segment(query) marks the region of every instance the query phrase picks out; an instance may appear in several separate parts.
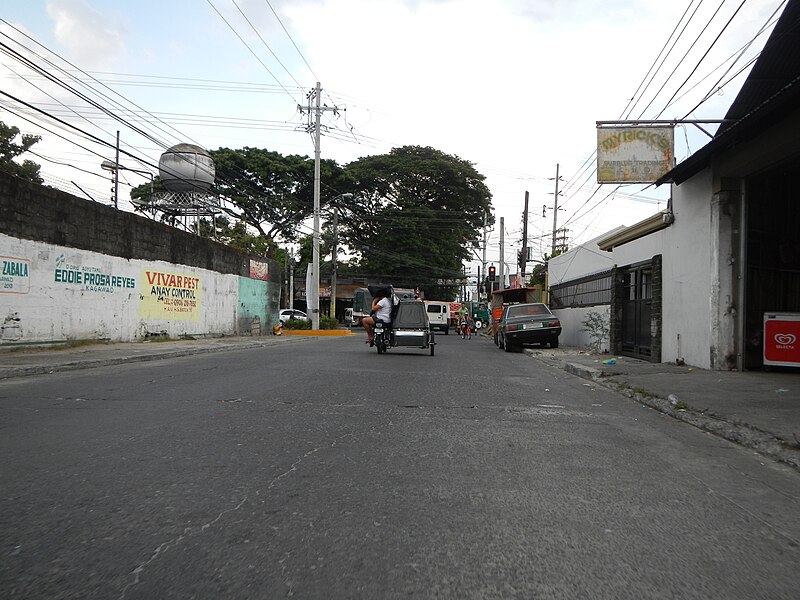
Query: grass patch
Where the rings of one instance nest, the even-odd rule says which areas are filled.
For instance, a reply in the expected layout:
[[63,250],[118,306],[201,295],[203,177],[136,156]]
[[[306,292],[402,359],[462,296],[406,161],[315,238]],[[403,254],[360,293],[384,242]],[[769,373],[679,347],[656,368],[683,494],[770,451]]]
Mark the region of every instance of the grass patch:
[[25,353],[67,350],[96,345],[106,345],[111,342],[107,339],[75,339],[61,342],[44,342],[32,344],[25,344],[7,347],[5,351],[12,353]]
[[633,395],[638,395],[642,397],[649,398],[658,398],[660,397],[643,388],[637,387],[634,388],[627,384],[618,384],[617,388],[621,391]]
[[632,392],[646,398],[658,398],[659,396],[643,388],[637,387],[635,388],[630,388]]

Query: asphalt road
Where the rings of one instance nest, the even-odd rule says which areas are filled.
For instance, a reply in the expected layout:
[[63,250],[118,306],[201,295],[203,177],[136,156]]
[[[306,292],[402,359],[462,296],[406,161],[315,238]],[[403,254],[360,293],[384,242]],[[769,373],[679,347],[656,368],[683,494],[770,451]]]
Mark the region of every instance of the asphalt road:
[[439,335],[435,357],[420,349],[379,355],[359,338],[323,338],[279,346],[23,378],[0,382],[0,598],[202,599],[207,598],[720,598],[797,598],[800,587],[800,474],[521,354],[506,354],[484,339],[463,340]]

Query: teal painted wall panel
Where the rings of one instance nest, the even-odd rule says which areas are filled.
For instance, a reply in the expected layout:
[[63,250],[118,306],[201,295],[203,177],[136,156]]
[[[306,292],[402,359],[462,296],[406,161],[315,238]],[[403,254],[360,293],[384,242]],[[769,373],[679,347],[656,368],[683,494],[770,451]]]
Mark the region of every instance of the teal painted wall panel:
[[275,283],[244,277],[239,277],[237,312],[237,334],[242,335],[268,335],[272,333],[272,328],[278,321],[280,286]]

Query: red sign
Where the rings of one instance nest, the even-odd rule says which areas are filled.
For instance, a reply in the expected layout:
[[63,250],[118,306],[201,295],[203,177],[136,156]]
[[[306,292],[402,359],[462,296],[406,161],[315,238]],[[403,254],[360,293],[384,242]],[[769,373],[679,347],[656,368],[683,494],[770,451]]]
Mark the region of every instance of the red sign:
[[800,366],[800,315],[776,315],[765,318],[764,327],[764,364],[795,366]]

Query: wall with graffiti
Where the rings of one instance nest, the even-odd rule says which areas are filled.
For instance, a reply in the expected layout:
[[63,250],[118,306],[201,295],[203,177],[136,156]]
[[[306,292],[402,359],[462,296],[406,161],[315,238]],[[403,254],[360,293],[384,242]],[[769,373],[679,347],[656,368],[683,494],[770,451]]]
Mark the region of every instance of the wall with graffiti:
[[252,258],[224,245],[133,215],[26,182],[19,183],[0,175],[0,344],[7,345],[71,340],[100,339],[127,341],[153,336],[266,335],[278,320],[280,276],[275,260]]
[[156,261],[132,260],[27,240],[16,239],[0,234],[0,342],[38,342],[83,339],[133,340],[155,335],[179,336],[252,334],[267,333],[267,325],[277,322],[278,286],[267,281]]

